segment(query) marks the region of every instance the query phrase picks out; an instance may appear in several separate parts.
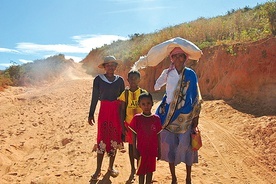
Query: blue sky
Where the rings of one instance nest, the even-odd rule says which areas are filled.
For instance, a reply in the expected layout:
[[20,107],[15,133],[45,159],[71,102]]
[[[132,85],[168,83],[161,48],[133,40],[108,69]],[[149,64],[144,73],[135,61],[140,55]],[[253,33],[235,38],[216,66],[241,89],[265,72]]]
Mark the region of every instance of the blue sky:
[[259,4],[267,3],[267,0],[248,0],[244,1],[240,0],[185,0],[0,0],[0,71],[14,63],[21,64],[39,59],[43,59],[56,54],[63,54],[68,58],[72,58],[77,62],[84,58],[91,50],[119,39],[123,40],[128,39],[128,36],[136,33],[145,34],[154,32],[164,28],[195,20],[200,17],[210,18],[220,15],[224,15],[229,11],[248,6],[252,8]]

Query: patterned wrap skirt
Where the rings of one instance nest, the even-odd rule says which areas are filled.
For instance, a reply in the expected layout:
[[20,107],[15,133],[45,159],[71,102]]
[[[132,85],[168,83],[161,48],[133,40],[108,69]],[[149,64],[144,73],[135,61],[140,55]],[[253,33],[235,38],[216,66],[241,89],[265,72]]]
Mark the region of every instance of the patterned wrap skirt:
[[121,136],[122,132],[122,128],[120,122],[120,103],[122,103],[118,100],[114,100],[116,101],[101,101],[99,113],[98,118],[98,127],[97,142],[98,148],[97,153],[104,154],[104,152],[107,152],[109,156],[113,156],[115,154],[116,150],[122,146],[122,140]]
[[162,160],[166,161],[170,163],[174,163],[174,165],[176,165],[182,162],[188,165],[188,166],[192,166],[193,163],[198,163],[198,151],[193,151],[191,147],[191,134],[192,130],[190,125],[188,130],[184,133],[173,133],[165,129],[160,133],[161,143],[161,156],[160,160]]

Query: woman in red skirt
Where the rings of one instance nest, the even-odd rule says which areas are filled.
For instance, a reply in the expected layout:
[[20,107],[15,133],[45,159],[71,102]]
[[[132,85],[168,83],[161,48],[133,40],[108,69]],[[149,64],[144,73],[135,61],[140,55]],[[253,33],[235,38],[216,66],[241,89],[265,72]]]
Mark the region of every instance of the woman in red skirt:
[[101,172],[101,168],[104,155],[105,151],[110,158],[108,171],[112,177],[118,177],[119,172],[113,168],[114,163],[117,149],[122,145],[121,132],[122,134],[122,126],[120,123],[120,104],[121,102],[117,99],[122,92],[123,92],[125,88],[124,81],[122,77],[114,74],[117,67],[119,61],[113,56],[108,56],[104,58],[104,62],[98,66],[104,69],[106,74],[100,74],[96,76],[93,82],[93,87],[91,104],[88,118],[88,122],[91,126],[95,124],[94,114],[98,101],[100,101],[100,106],[98,118],[97,148],[97,167],[95,172],[92,176],[91,180],[98,180]]

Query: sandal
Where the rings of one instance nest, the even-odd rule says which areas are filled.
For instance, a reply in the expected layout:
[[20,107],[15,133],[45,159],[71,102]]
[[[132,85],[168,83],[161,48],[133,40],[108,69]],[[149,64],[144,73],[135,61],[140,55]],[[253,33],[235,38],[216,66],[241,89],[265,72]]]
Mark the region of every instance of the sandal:
[[135,176],[136,170],[133,170],[130,175],[127,181],[127,183],[133,183],[135,180]]
[[119,171],[118,171],[114,169],[108,169],[109,174],[110,172],[110,177],[111,175],[114,179],[115,178],[119,175]]
[[101,176],[101,173],[97,174],[99,175],[93,174],[91,177],[90,182],[94,181],[98,181],[100,176]]
[[96,145],[95,143],[92,149],[92,152],[96,152],[98,147],[97,143]]

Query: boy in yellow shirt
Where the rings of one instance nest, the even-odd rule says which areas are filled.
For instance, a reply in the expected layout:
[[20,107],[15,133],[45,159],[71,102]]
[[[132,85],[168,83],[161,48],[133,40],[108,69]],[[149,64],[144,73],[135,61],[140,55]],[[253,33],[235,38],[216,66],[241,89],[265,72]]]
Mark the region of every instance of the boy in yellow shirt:
[[129,128],[129,125],[131,121],[135,114],[140,113],[142,113],[142,109],[139,107],[138,103],[138,99],[141,93],[143,93],[148,92],[145,90],[140,88],[138,84],[139,84],[140,80],[140,72],[136,70],[130,70],[128,74],[128,76],[127,80],[129,83],[129,88],[126,88],[121,94],[118,99],[122,101],[123,102],[121,108],[121,121],[124,121],[123,134],[125,138],[124,142],[128,142],[128,150],[131,167],[131,173],[127,182],[129,182],[129,183],[133,180],[134,180],[135,173],[136,171],[134,163],[133,148],[132,132]]

